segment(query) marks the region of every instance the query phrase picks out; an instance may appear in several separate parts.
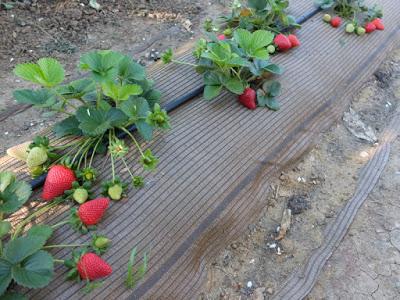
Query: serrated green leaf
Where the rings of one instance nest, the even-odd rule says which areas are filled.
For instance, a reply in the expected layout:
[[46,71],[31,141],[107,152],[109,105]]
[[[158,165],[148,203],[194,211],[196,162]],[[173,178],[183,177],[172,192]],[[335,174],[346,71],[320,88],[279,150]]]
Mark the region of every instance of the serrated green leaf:
[[253,47],[251,45],[252,41],[252,37],[251,33],[247,30],[239,28],[234,33],[234,38],[237,42],[241,48],[242,48],[246,51],[251,51],[249,50]]
[[3,257],[8,261],[13,264],[17,264],[29,256],[41,249],[46,243],[46,239],[40,236],[25,236],[23,237],[19,237],[9,241],[4,248]]
[[7,261],[1,258],[0,259],[0,295],[2,295],[4,293],[11,282],[12,279],[11,270],[12,265]]
[[203,96],[205,100],[211,100],[216,97],[221,93],[222,89],[222,85],[206,85],[204,89]]
[[18,293],[12,292],[7,292],[7,293],[1,296],[0,295],[0,300],[28,300],[28,298],[24,295]]
[[130,81],[134,80],[135,81],[145,80],[146,76],[145,68],[139,64],[135,62],[130,58],[128,56],[124,56],[124,58],[119,62],[118,67],[118,77],[123,80]]
[[0,212],[10,214],[18,210],[29,198],[32,192],[31,188],[29,184],[23,181],[13,181],[5,188],[3,192],[0,193],[0,198],[1,202],[0,207]]
[[112,81],[116,79],[118,72],[117,67],[119,63],[124,57],[122,54],[108,50],[100,50],[87,53],[81,57],[80,64],[80,68],[83,70],[90,71],[94,79],[99,82]]
[[161,92],[158,90],[154,89],[147,92],[147,93],[143,95],[143,99],[144,97],[147,101],[150,107],[154,107],[154,105],[160,103],[161,96]]
[[229,78],[226,80],[224,80],[223,84],[227,89],[233,93],[240,95],[244,92],[245,87],[244,85],[239,79],[235,78]]
[[263,48],[269,45],[273,42],[274,36],[271,32],[264,30],[258,30],[253,33],[252,34],[251,41],[251,45],[253,49],[258,49]]
[[267,2],[268,1],[262,0],[249,0],[247,1],[249,8],[252,8],[258,11],[260,11],[266,8]]
[[[0,221],[0,239],[2,238],[10,232],[11,228],[11,223],[7,221]],[[1,254],[1,250],[0,252]]]
[[95,91],[95,85],[93,81],[89,79],[85,78],[73,81],[65,85],[61,86],[57,89],[60,94],[67,98],[79,98],[90,92]]
[[40,250],[25,259],[19,264],[12,266],[12,276],[15,281],[20,285],[30,288],[40,288],[46,286],[51,280],[53,276],[54,270],[54,265],[52,256],[48,252]]
[[283,69],[279,66],[275,64],[271,64],[273,63],[267,65],[262,68],[263,70],[273,74],[280,75],[283,73]]
[[37,63],[39,66],[42,72],[44,78],[47,83],[46,87],[47,86],[51,87],[59,84],[63,82],[65,77],[65,73],[63,68],[62,66],[56,59],[52,58],[40,58]]
[[276,111],[280,109],[280,105],[276,98],[272,97],[267,97],[267,99],[266,106],[270,109]]
[[16,177],[14,173],[10,171],[2,171],[4,172],[0,172],[0,192],[4,192],[7,187],[16,180]]
[[135,121],[139,119],[140,118],[146,118],[147,116],[150,111],[150,107],[146,99],[142,97],[130,97],[128,100],[121,103],[120,108],[123,113],[131,120]]
[[260,49],[256,50],[251,53],[252,57],[263,60],[267,60],[269,58],[269,54],[267,50],[265,49]]
[[276,81],[268,81],[270,82],[265,82],[263,85],[263,90],[271,97],[275,97],[279,96],[279,95],[281,91],[281,86],[280,82]]
[[120,110],[116,108],[111,108],[107,111],[105,110],[93,108],[85,108],[83,107],[78,109],[76,113],[76,117],[80,123],[79,127],[82,131],[84,135],[91,136],[98,136],[104,133],[109,129],[113,127],[121,126],[126,123],[128,119],[124,113]]
[[46,241],[50,238],[53,233],[53,229],[51,226],[45,225],[33,225],[27,232],[27,236],[38,236],[45,239]]
[[64,79],[64,70],[60,63],[54,58],[42,58],[38,60],[37,64],[31,63],[18,64],[14,70],[14,74],[23,79],[35,83],[39,84],[46,87],[52,87],[61,83]]
[[46,89],[33,90],[29,89],[24,89],[20,90],[13,91],[13,95],[17,102],[21,104],[28,104],[36,106],[42,108],[47,108],[53,106],[57,101],[57,99],[55,95],[50,91]]
[[102,83],[102,88],[105,95],[111,98],[116,101],[121,101],[126,100],[131,96],[136,95],[140,95],[143,91],[141,87],[139,85],[135,84],[126,84],[122,85],[109,81]]
[[69,135],[78,136],[82,135],[82,131],[79,127],[79,122],[75,116],[70,116],[55,125],[54,129],[53,129],[57,137],[63,137]]

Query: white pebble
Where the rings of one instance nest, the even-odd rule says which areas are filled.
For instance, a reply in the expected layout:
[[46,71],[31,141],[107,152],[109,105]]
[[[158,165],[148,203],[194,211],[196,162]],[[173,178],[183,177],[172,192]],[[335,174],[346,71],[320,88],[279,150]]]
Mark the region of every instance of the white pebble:
[[247,282],[247,287],[250,288],[253,286],[252,282],[250,281]]

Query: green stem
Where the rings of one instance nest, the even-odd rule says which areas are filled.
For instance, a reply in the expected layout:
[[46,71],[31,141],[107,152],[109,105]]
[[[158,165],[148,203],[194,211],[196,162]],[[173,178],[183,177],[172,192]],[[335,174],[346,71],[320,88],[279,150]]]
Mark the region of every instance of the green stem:
[[90,246],[87,244],[61,244],[57,245],[49,245],[42,247],[42,249],[46,249],[59,248],[76,247],[79,247]]
[[71,163],[74,164],[76,159],[77,159],[79,155],[81,152],[82,151],[83,151],[86,146],[88,142],[90,142],[91,139],[89,138],[87,139],[86,139],[82,146],[79,149],[76,153],[74,157],[73,158]]
[[23,220],[16,228],[14,234],[12,235],[12,239],[15,239],[21,232],[28,223],[34,218],[41,215],[42,214],[52,208],[63,202],[66,199],[60,198],[62,199],[55,200],[52,202],[48,204],[47,204],[36,211],[34,212]]
[[53,262],[56,263],[64,264],[65,261],[64,260],[54,259],[53,258]]
[[98,140],[95,146],[94,146],[90,161],[89,162],[89,169],[92,165],[92,163],[97,149],[104,136],[104,132]]
[[65,220],[67,221],[63,221],[55,224],[51,226],[51,227],[55,229],[56,228],[69,223],[69,220]]
[[193,67],[197,67],[199,66],[195,64],[182,61],[180,61],[172,59],[171,62],[178,64],[191,66]]
[[127,129],[123,127],[119,127],[119,129],[120,129],[126,133],[132,140],[138,149],[142,157],[144,157],[144,154],[140,146],[134,137]]
[[[110,152],[111,161],[112,171],[112,176],[114,182],[115,179],[115,173],[114,158],[112,153]],[[112,140],[112,134],[110,130],[109,132],[109,144],[111,144]]]
[[133,180],[134,178],[134,176],[130,170],[130,169],[124,158],[125,157],[120,158],[122,159],[123,163],[127,169],[129,174],[130,174],[131,179]]
[[89,139],[90,141],[86,147],[84,148],[83,153],[82,153],[78,163],[77,169],[79,170],[81,165],[82,160],[85,158],[86,161],[86,157],[88,152],[94,141],[92,138]]

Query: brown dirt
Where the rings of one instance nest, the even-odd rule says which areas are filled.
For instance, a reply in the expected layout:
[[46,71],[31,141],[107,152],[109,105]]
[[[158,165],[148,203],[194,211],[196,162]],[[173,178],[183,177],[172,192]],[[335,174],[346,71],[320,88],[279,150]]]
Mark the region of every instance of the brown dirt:
[[[200,299],[267,299],[276,292],[290,274],[321,244],[324,229],[353,194],[356,185],[358,173],[368,160],[374,145],[359,140],[348,131],[342,119],[337,125],[318,139],[318,144],[299,164],[283,173],[279,179],[271,183],[271,191],[265,198],[266,207],[258,223],[249,226],[248,235],[230,245],[215,260],[209,268],[208,280]],[[397,140],[393,147],[390,161],[382,178],[364,205],[346,237],[324,269],[316,286],[308,299],[398,299],[400,295],[400,254],[399,213],[397,201],[400,181],[398,149],[400,144]],[[353,100],[351,106],[361,117],[364,122],[372,127],[378,136],[388,122],[400,99],[400,50],[396,50],[388,61],[381,67]],[[293,197],[298,200],[295,204],[304,204],[310,208],[292,216],[291,226],[285,238],[279,241],[275,240],[284,210],[290,201],[293,205]]]

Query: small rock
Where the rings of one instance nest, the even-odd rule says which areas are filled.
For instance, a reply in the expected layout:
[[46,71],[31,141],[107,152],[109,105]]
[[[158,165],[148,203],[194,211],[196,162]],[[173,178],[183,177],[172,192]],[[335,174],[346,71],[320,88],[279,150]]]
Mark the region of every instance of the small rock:
[[269,287],[271,288],[267,288],[266,292],[270,295],[272,295],[274,292],[273,288]]
[[291,210],[291,212],[293,215],[302,213],[303,211],[308,209],[311,207],[310,204],[304,196],[292,196],[288,201],[287,208]]

